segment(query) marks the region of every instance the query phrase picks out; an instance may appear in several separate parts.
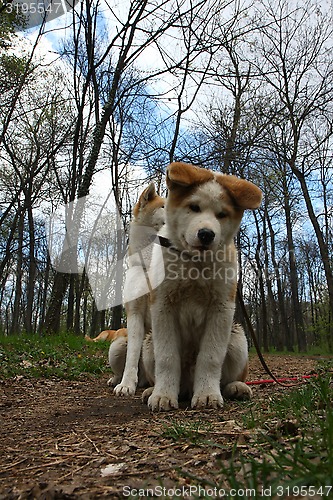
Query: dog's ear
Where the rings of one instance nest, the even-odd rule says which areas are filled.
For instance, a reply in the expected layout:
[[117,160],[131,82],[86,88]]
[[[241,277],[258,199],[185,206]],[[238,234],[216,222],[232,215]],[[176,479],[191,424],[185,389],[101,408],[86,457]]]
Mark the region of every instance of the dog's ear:
[[154,183],[153,182],[149,184],[149,185],[141,194],[139,198],[139,202],[140,208],[142,208],[148,204],[148,202],[152,201],[157,195]]
[[170,164],[167,168],[166,175],[166,180],[168,188],[171,189],[177,186],[189,187],[195,184],[199,184],[210,180],[214,177],[212,172],[203,168],[200,168],[193,165],[180,162],[175,162]]
[[216,179],[228,192],[235,202],[237,206],[241,209],[255,209],[259,207],[261,203],[262,197],[262,192],[257,186],[250,182],[246,180],[238,178],[232,175],[227,175],[219,174]]

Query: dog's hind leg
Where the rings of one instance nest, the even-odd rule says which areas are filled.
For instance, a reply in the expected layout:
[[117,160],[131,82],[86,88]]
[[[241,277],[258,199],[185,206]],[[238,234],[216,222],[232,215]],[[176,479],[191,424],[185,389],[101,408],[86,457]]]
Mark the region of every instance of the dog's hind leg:
[[126,354],[127,348],[127,339],[124,337],[119,337],[113,341],[110,346],[109,351],[108,357],[110,366],[113,373],[113,376],[108,380],[107,384],[113,386],[117,385],[121,380],[123,373],[125,365]]
[[154,356],[152,336],[151,330],[146,336],[143,343],[142,352],[142,362],[144,371],[147,381],[151,387],[155,382],[155,361]]
[[223,396],[229,399],[250,399],[252,396],[252,392],[249,386],[246,385],[245,382],[248,370],[248,349],[247,342],[242,326],[234,324],[232,330],[230,340],[228,345],[228,349],[222,370],[221,385]]

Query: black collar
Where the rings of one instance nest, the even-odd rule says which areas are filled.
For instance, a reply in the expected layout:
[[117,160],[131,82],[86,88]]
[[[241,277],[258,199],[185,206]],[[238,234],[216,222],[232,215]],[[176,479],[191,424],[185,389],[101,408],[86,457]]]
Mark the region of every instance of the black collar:
[[[160,245],[166,248],[172,248],[179,252],[181,251],[174,247],[169,239],[159,235],[157,236]],[[155,240],[156,244],[158,241]]]
[[162,236],[157,235],[157,237],[154,241],[158,244],[165,248],[169,248],[175,252],[179,253],[180,254],[186,250],[180,250],[172,244],[170,240],[169,239]]
[[183,252],[185,252],[185,250],[180,250],[172,244],[170,240],[168,238],[158,235],[153,235],[151,238],[152,243],[156,243],[165,248],[169,248],[180,254]]
[[165,248],[169,248],[173,251],[177,252],[179,254],[186,255],[190,260],[193,256],[190,253],[183,249],[184,250],[181,250],[174,246],[168,238],[158,235],[157,236],[153,241],[161,246]]

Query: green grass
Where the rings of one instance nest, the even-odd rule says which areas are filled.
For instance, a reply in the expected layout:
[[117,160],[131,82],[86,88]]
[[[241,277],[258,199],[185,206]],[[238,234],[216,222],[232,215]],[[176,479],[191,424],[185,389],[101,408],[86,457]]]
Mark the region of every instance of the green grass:
[[107,363],[107,353],[109,346],[109,342],[88,343],[81,337],[70,334],[63,334],[55,336],[22,335],[6,336],[0,336],[0,379],[18,376],[51,378],[56,377],[64,379],[79,379],[88,374],[93,375],[98,375],[109,370]]
[[168,424],[164,424],[163,429],[162,436],[168,438],[172,439],[174,441],[184,440],[189,442],[193,444],[197,444],[201,442],[205,437],[207,433],[211,428],[211,424],[198,420],[191,421],[173,420]]
[[[269,352],[266,354],[281,356],[279,355],[298,356],[296,357],[303,356],[333,356],[333,354],[330,350],[327,344],[322,343],[319,345],[309,345],[306,352],[300,352],[297,346],[294,346],[294,351],[288,351],[287,349],[279,350],[273,347],[269,347]],[[248,352],[255,357],[257,354],[255,347],[251,346]]]

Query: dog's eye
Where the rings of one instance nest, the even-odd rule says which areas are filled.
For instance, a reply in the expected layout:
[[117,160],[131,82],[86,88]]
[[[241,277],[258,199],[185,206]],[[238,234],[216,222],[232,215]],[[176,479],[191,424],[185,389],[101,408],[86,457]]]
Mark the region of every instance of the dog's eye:
[[222,219],[228,216],[227,215],[225,212],[220,212],[217,214],[217,218],[220,219]]
[[198,212],[197,213],[201,211],[200,207],[198,206],[200,205],[192,204],[190,205],[189,206],[190,210],[194,212]]

